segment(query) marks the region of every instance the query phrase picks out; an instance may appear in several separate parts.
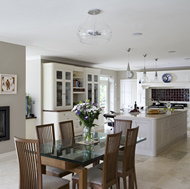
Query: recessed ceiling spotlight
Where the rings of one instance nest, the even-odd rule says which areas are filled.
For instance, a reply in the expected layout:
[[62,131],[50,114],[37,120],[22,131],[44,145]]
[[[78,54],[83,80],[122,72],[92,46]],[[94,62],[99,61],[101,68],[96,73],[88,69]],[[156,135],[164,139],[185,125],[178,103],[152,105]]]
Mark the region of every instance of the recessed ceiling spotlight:
[[183,59],[185,60],[190,60],[189,56],[188,58]]
[[168,53],[175,53],[177,51],[168,51]]
[[131,35],[135,36],[139,36],[143,35],[143,33],[137,32],[138,33],[134,33]]

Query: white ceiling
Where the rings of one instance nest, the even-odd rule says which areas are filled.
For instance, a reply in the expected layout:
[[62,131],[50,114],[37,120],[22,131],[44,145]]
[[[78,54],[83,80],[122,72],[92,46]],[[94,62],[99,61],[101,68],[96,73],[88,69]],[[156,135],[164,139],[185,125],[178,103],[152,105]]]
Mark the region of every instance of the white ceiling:
[[[158,63],[158,68],[172,68],[176,67],[185,68],[190,67],[190,59],[186,60],[184,58],[190,58],[190,0],[98,0],[32,0],[7,0],[0,0],[0,40],[27,46],[27,58],[31,58],[39,55],[51,57],[59,57],[93,63],[92,65],[96,67],[117,70],[127,70],[128,55],[126,49],[131,48],[129,59],[130,65],[132,70],[137,70],[142,69],[144,62],[143,54],[147,53],[146,66],[149,69],[155,68],[155,58],[159,58]],[[100,46],[85,45],[80,42],[77,36],[77,29],[88,17],[87,11],[96,7],[102,11],[101,16],[102,20],[109,25],[112,30],[112,39],[107,43]],[[139,31],[144,34],[140,36],[131,35]],[[168,53],[168,51],[177,51],[174,53]]]

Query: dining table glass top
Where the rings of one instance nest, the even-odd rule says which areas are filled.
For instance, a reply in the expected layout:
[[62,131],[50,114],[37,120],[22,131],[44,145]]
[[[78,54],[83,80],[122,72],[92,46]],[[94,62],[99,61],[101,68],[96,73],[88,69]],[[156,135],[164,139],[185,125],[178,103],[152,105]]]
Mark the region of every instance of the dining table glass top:
[[[93,142],[92,144],[85,144],[83,141],[83,136],[76,136],[74,140],[70,139],[64,140],[56,140],[54,144],[53,142],[49,143],[41,144],[40,147],[40,152],[41,156],[45,156],[51,158],[62,160],[69,162],[72,162],[77,164],[86,165],[93,162],[97,159],[101,159],[104,155],[106,144],[106,138],[107,134],[100,132],[95,132]],[[124,147],[125,136],[121,136],[120,148]],[[137,139],[137,143],[139,143],[147,139],[145,138],[138,137]]]

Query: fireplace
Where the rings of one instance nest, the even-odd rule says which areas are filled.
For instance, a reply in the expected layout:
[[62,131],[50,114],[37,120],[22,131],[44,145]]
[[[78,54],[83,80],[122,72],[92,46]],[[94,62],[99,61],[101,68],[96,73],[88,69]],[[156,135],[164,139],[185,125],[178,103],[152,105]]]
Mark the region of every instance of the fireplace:
[[10,128],[9,113],[10,112],[9,108],[10,110],[9,106],[1,106],[0,109],[0,141],[9,140],[10,138]]

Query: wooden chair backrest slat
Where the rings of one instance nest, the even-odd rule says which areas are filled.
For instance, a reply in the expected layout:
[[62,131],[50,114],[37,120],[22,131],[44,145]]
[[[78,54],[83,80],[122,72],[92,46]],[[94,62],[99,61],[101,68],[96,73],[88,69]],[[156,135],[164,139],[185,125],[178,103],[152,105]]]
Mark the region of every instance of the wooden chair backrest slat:
[[39,145],[39,141],[37,140],[19,139],[21,138],[14,137],[15,144],[18,158],[19,164],[20,177],[19,188],[22,189],[27,189],[25,188],[32,189],[42,189],[42,181],[41,164],[40,149]]
[[126,133],[126,139],[124,148],[123,163],[123,171],[127,171],[126,172],[130,170],[131,169],[135,168],[135,156],[136,142],[138,134],[139,127],[135,127],[137,128],[128,129]]
[[107,136],[106,141],[106,145],[104,157],[103,172],[103,179],[102,177],[103,183],[103,188],[107,188],[106,187],[108,184],[109,183],[116,179],[117,181],[117,171],[118,165],[117,167],[118,154],[120,142],[122,132],[119,132],[119,133],[108,135]]
[[73,146],[73,145],[75,142],[74,137],[74,133],[73,120],[68,120],[70,121],[64,121],[59,123],[61,137],[62,141],[64,144],[64,146]]

